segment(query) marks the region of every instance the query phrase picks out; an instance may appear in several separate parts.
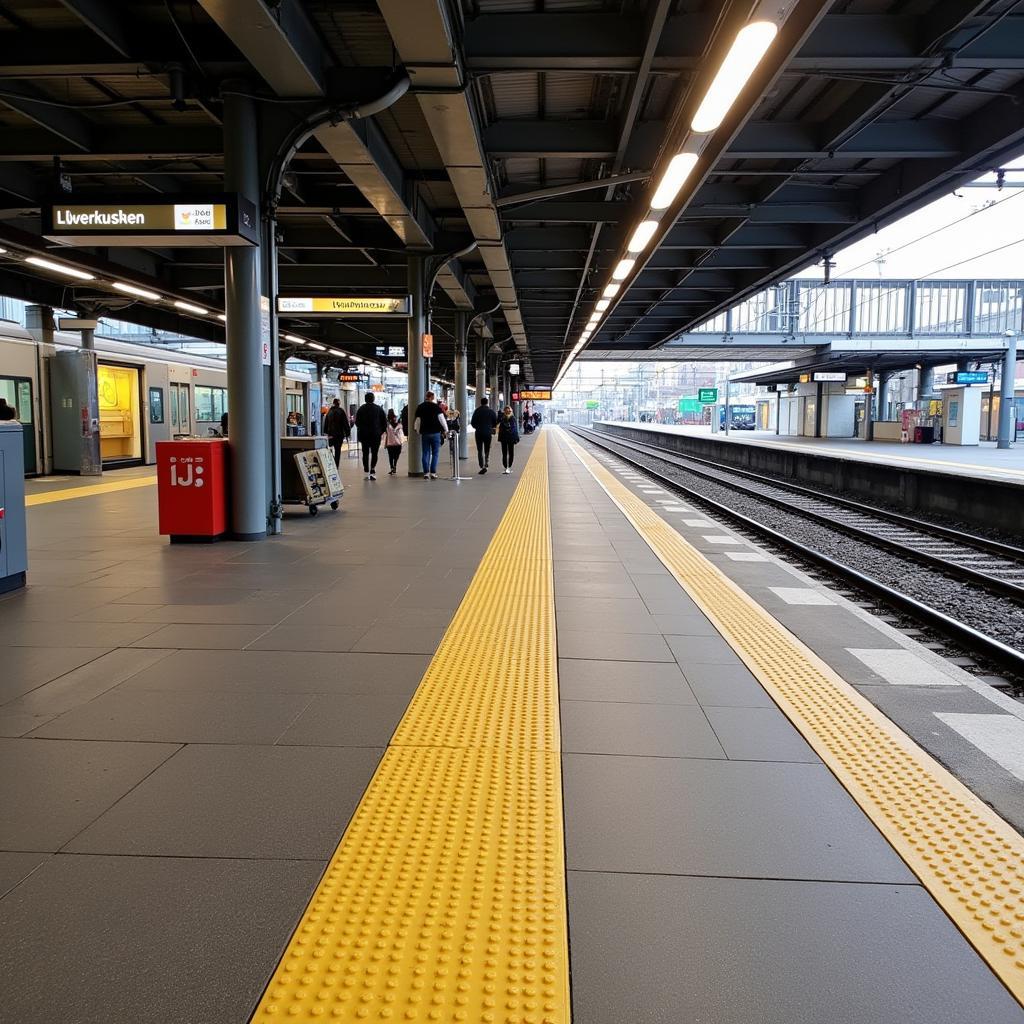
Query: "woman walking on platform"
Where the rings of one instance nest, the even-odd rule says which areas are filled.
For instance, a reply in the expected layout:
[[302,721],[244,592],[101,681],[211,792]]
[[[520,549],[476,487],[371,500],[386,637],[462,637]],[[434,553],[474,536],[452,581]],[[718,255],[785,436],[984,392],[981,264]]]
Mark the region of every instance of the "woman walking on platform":
[[394,408],[388,411],[387,426],[385,434],[385,445],[390,464],[389,475],[396,475],[398,463],[405,437],[401,423],[395,413]]
[[500,444],[502,455],[503,475],[511,475],[514,458],[514,449],[520,438],[517,421],[512,409],[506,406],[498,425],[498,439]]

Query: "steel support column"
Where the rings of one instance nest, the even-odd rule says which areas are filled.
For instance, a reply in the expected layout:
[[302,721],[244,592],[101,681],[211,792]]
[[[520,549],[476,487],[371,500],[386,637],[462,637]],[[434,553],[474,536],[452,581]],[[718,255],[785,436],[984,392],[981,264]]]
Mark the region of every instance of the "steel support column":
[[[228,383],[231,496],[231,529],[237,540],[263,540],[267,535],[268,521],[266,457],[266,410],[261,342],[260,255],[258,247],[232,246],[224,249],[227,377]],[[256,113],[253,101],[235,91],[224,95],[224,178],[226,190],[239,193],[260,206]]]
[[499,358],[496,357],[490,371],[490,404],[499,416],[501,412],[499,400]]
[[414,427],[415,409],[424,400],[424,396],[429,387],[426,367],[423,356],[423,335],[425,331],[424,290],[424,258],[417,254],[409,254],[407,266],[407,286],[412,299],[411,316],[408,322],[407,351],[409,392],[408,397],[409,412],[408,416],[407,469],[409,476],[422,476],[421,439]]
[[457,310],[455,316],[455,389],[454,403],[462,417],[462,430],[460,431],[458,443],[460,459],[466,459],[468,455],[468,425],[469,421],[468,406],[468,368],[467,364],[468,354],[468,339],[467,335],[468,315],[464,310]]
[[864,405],[864,439],[867,441],[873,441],[874,437],[874,424],[873,405],[875,398],[875,377],[872,369],[868,368],[866,372],[866,377],[868,388],[864,396],[865,400]]
[[475,403],[478,408],[482,399],[486,397],[487,381],[486,358],[486,342],[482,334],[476,339],[475,348],[475,375],[476,395]]
[[1007,347],[1002,367],[997,442],[997,449],[1008,449],[1013,438],[1014,428],[1013,405],[1017,355],[1017,333],[1013,332],[1007,336]]

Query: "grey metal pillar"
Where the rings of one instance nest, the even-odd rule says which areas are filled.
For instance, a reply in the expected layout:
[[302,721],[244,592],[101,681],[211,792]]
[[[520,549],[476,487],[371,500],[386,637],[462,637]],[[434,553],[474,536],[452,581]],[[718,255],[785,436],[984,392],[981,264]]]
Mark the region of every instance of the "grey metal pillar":
[[922,400],[935,394],[935,366],[926,366],[921,369],[920,373],[918,393],[918,400]]
[[891,373],[880,372],[878,383],[878,418],[884,421],[889,419],[888,413]]
[[820,381],[816,385],[815,429],[814,436],[819,439],[822,435],[823,407],[824,386]]
[[1013,412],[1017,354],[1017,333],[1007,334],[1007,345],[1002,368],[997,443],[997,449],[1008,449],[1013,438],[1014,428]]
[[[267,500],[266,415],[261,339],[260,272],[259,248],[233,245],[224,249],[227,377],[228,385],[231,498],[231,530],[238,540],[262,540],[267,536],[269,513]],[[224,95],[224,179],[226,191],[240,193],[260,207],[256,113],[253,101],[233,91]]]
[[498,398],[499,388],[499,383],[498,364],[497,359],[491,364],[490,375],[490,404],[495,411],[500,414]]
[[423,400],[429,385],[426,379],[427,369],[424,361],[422,340],[425,329],[424,290],[424,261],[421,255],[409,254],[407,266],[407,288],[412,297],[411,316],[408,323],[407,351],[409,391],[408,399],[409,407],[408,420],[409,432],[407,442],[407,471],[409,476],[422,476],[422,455],[421,440],[414,427],[414,411]]
[[462,415],[462,429],[459,435],[459,459],[468,459],[468,426],[469,422],[468,405],[468,340],[467,336],[468,314],[460,309],[455,316],[455,405]]
[[475,369],[476,405],[479,407],[481,401],[486,395],[487,382],[486,361],[486,342],[482,335],[475,341]]
[[56,328],[52,307],[39,305],[27,305],[26,310],[26,328],[35,341],[37,392],[36,396],[37,470],[44,474],[52,473],[51,422],[49,384],[44,368],[44,359],[54,355],[54,333]]
[[81,332],[81,346],[83,350],[94,350],[95,346],[95,334],[94,329],[83,329]]

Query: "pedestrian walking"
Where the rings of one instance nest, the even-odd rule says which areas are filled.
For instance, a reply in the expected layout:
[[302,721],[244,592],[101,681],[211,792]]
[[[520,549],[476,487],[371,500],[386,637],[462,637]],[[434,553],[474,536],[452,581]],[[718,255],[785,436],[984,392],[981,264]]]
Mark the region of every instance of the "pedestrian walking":
[[424,479],[437,479],[437,466],[441,445],[448,432],[447,422],[441,408],[435,400],[436,396],[432,391],[428,391],[423,402],[416,408],[414,416],[414,427],[421,436],[422,460],[422,468]]
[[498,439],[501,447],[503,470],[503,475],[511,475],[514,459],[514,450],[520,438],[517,420],[511,407],[506,407],[498,425]]
[[376,480],[375,470],[382,440],[386,433],[387,419],[382,409],[375,404],[375,395],[370,392],[365,395],[365,401],[356,414],[356,423],[357,439],[361,447],[363,467],[367,480]]
[[487,397],[481,399],[480,404],[474,412],[470,424],[474,430],[479,469],[479,475],[486,474],[489,466],[489,456],[493,435],[498,426],[498,415],[489,405]]
[[385,435],[385,445],[390,464],[389,475],[396,475],[398,464],[405,438],[401,422],[396,415],[393,408],[387,413],[387,425]]
[[340,466],[340,456],[342,444],[350,437],[351,431],[348,415],[341,407],[340,399],[335,398],[332,406],[327,412],[324,423],[324,429],[335,458],[336,466]]

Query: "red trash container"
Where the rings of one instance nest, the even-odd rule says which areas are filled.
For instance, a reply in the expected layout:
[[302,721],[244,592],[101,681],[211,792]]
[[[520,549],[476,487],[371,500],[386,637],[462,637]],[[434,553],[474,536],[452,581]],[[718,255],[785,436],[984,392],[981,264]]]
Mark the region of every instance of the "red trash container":
[[228,442],[224,438],[165,441],[156,442],[160,534],[170,536],[172,541],[180,539],[216,539],[228,531]]

